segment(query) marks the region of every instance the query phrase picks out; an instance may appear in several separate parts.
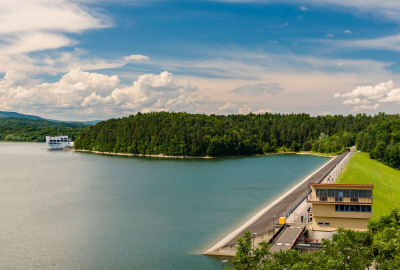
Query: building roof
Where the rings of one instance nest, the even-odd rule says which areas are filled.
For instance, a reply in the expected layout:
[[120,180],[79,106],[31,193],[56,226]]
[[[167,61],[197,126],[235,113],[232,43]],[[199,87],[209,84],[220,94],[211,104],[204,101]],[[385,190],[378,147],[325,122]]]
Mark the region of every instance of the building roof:
[[311,183],[311,186],[322,186],[339,187],[369,187],[373,188],[374,186],[375,185],[367,184],[336,184],[320,183]]

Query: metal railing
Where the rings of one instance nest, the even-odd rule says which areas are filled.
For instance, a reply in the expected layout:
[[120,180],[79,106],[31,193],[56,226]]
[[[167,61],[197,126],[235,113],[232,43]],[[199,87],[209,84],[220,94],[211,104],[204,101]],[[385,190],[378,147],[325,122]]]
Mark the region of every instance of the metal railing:
[[337,197],[317,196],[313,196],[309,195],[307,198],[307,202],[320,202],[335,203],[339,204],[344,203],[349,204],[353,203],[362,204],[372,204],[373,198],[355,197]]
[[[298,199],[283,215],[283,216],[288,217],[307,197],[311,192],[312,191],[310,187],[302,196],[298,198]],[[319,179],[315,182],[313,180],[313,183],[320,183],[337,167],[341,162],[345,160],[345,158],[349,159],[351,157],[352,153],[353,152],[347,152],[346,155],[345,155],[333,166]],[[312,177],[310,177],[309,180],[309,181],[314,178]]]

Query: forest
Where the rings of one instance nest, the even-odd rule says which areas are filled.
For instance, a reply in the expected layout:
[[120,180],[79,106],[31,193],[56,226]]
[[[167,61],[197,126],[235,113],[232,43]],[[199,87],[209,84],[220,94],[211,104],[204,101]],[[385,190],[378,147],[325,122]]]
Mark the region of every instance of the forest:
[[87,127],[87,124],[78,123],[56,122],[40,119],[19,118],[13,117],[0,117],[0,141],[14,141],[37,142],[45,142],[45,137],[50,135],[55,136],[59,133],[60,134],[68,135],[72,141],[76,139]]
[[372,116],[361,114],[344,116],[340,115],[313,117],[307,114],[277,114],[219,115],[191,114],[183,112],[164,112],[139,114],[117,119],[112,119],[98,123],[84,131],[75,143],[75,148],[94,151],[151,155],[162,154],[172,156],[229,156],[307,151],[313,151],[323,153],[341,153],[345,148],[356,144],[360,150],[371,153],[371,157],[398,169],[400,168],[400,118],[398,114],[390,115],[383,113]]

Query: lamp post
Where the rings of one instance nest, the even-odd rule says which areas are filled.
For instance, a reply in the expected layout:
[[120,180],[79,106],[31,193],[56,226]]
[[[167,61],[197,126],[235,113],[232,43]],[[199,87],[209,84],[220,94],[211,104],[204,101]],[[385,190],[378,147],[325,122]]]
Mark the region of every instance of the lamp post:
[[227,260],[223,260],[222,263],[222,269],[225,269],[225,265],[223,265],[229,261]]
[[258,233],[253,233],[253,251],[255,249],[254,246],[255,237],[257,234]]

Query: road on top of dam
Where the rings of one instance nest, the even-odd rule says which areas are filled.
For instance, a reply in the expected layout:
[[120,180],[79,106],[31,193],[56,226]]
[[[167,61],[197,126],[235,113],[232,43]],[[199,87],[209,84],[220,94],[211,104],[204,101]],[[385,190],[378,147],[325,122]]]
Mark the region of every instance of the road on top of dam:
[[319,181],[323,176],[346,156],[349,153],[347,152],[333,158],[327,163],[317,171],[308,177],[306,182],[304,181],[294,189],[286,193],[280,198],[277,200],[281,200],[277,204],[267,210],[264,214],[247,226],[241,229],[234,232],[229,235],[229,239],[225,238],[219,243],[215,246],[204,253],[205,254],[213,254],[218,255],[214,252],[218,249],[235,243],[237,238],[244,235],[244,231],[249,231],[253,233],[261,234],[273,229],[273,216],[276,216],[275,221],[287,211],[292,206],[298,201],[303,194],[309,190],[309,183],[311,178],[313,182]]

